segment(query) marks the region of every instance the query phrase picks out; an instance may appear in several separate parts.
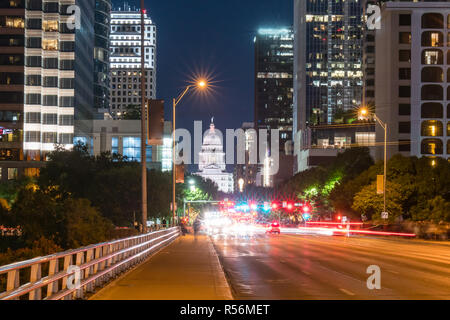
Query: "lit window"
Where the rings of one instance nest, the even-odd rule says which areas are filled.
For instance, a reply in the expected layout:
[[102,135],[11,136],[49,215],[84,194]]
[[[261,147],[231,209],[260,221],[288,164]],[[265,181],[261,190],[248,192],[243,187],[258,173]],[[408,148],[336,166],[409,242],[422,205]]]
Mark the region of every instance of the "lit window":
[[57,32],[58,30],[58,21],[56,20],[44,20],[42,26],[43,30],[47,32]]
[[114,154],[119,154],[119,141],[118,137],[112,137],[112,146],[111,153]]
[[42,48],[45,50],[58,50],[58,40],[54,39],[45,39],[43,40],[42,41]]
[[8,180],[12,180],[17,178],[18,176],[18,169],[16,168],[8,168]]

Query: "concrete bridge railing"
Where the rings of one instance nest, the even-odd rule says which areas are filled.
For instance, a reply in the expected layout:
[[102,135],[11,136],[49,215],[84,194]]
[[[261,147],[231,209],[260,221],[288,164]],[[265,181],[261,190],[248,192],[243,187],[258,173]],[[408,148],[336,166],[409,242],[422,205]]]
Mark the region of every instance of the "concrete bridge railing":
[[104,285],[119,274],[144,261],[151,253],[176,239],[180,233],[179,228],[175,227],[142,235],[93,245],[20,262],[0,267],[0,277],[6,277],[6,291],[0,292],[0,300],[24,299],[35,300],[61,300],[81,299],[89,292],[93,292],[96,288]]

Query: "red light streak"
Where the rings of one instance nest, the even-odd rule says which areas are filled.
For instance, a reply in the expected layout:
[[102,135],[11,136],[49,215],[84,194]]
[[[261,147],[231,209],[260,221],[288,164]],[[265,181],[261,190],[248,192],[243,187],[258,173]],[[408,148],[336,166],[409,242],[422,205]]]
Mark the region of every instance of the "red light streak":
[[344,233],[352,233],[369,234],[376,235],[397,236],[414,237],[417,235],[415,234],[406,233],[388,232],[377,231],[363,230],[357,230],[351,229],[347,230],[339,229],[335,228],[335,229],[326,228],[314,227],[299,227],[299,229],[307,230],[322,231],[330,231]]
[[338,225],[362,225],[365,223],[359,222],[351,222],[347,223],[337,222],[306,222],[309,224],[321,224]]

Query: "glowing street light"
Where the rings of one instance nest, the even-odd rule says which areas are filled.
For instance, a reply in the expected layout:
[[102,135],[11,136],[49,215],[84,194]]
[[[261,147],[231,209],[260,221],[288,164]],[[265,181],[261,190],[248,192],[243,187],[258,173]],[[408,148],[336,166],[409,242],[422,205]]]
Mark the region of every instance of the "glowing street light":
[[[175,163],[176,155],[176,137],[175,133],[176,129],[176,107],[191,88],[196,88],[200,90],[205,90],[208,86],[208,82],[204,79],[198,79],[194,84],[188,85],[182,93],[178,97],[173,99],[173,110],[172,133],[172,161],[173,165],[172,172],[173,179],[172,192],[172,198],[173,224],[175,227],[176,221],[176,208],[175,204],[176,198],[176,161]],[[191,189],[192,191],[192,186]]]
[[244,184],[245,183],[243,178],[241,178],[238,180],[239,190],[241,193],[243,192]]
[[200,88],[204,88],[207,87],[207,82],[204,80],[200,80],[197,82],[197,86]]
[[[383,186],[383,212],[386,212],[386,184],[387,178],[386,180],[387,164],[387,131],[388,125],[379,119],[377,115],[373,113],[374,118],[380,125],[384,130],[384,165]],[[362,119],[367,118],[370,114],[369,115],[369,111],[366,107],[362,107],[359,109],[359,113],[360,119]]]
[[195,192],[196,191],[195,180],[191,179],[190,181],[189,179],[190,190],[191,192]]
[[359,111],[360,117],[363,119],[367,117],[369,113],[368,109],[364,107],[362,107]]

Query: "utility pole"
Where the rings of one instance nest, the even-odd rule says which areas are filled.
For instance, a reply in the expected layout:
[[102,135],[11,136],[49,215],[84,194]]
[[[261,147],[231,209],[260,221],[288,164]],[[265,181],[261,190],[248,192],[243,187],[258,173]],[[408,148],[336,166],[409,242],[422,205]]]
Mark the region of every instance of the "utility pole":
[[145,12],[146,14],[145,5],[145,1],[141,0],[141,166],[142,192],[141,196],[142,208],[142,232],[145,233],[147,232],[147,179],[146,156],[147,139],[146,112],[146,87],[145,64]]
[[175,227],[176,213],[176,160],[176,108],[176,99],[173,99],[173,109],[172,130],[172,183],[172,223]]

